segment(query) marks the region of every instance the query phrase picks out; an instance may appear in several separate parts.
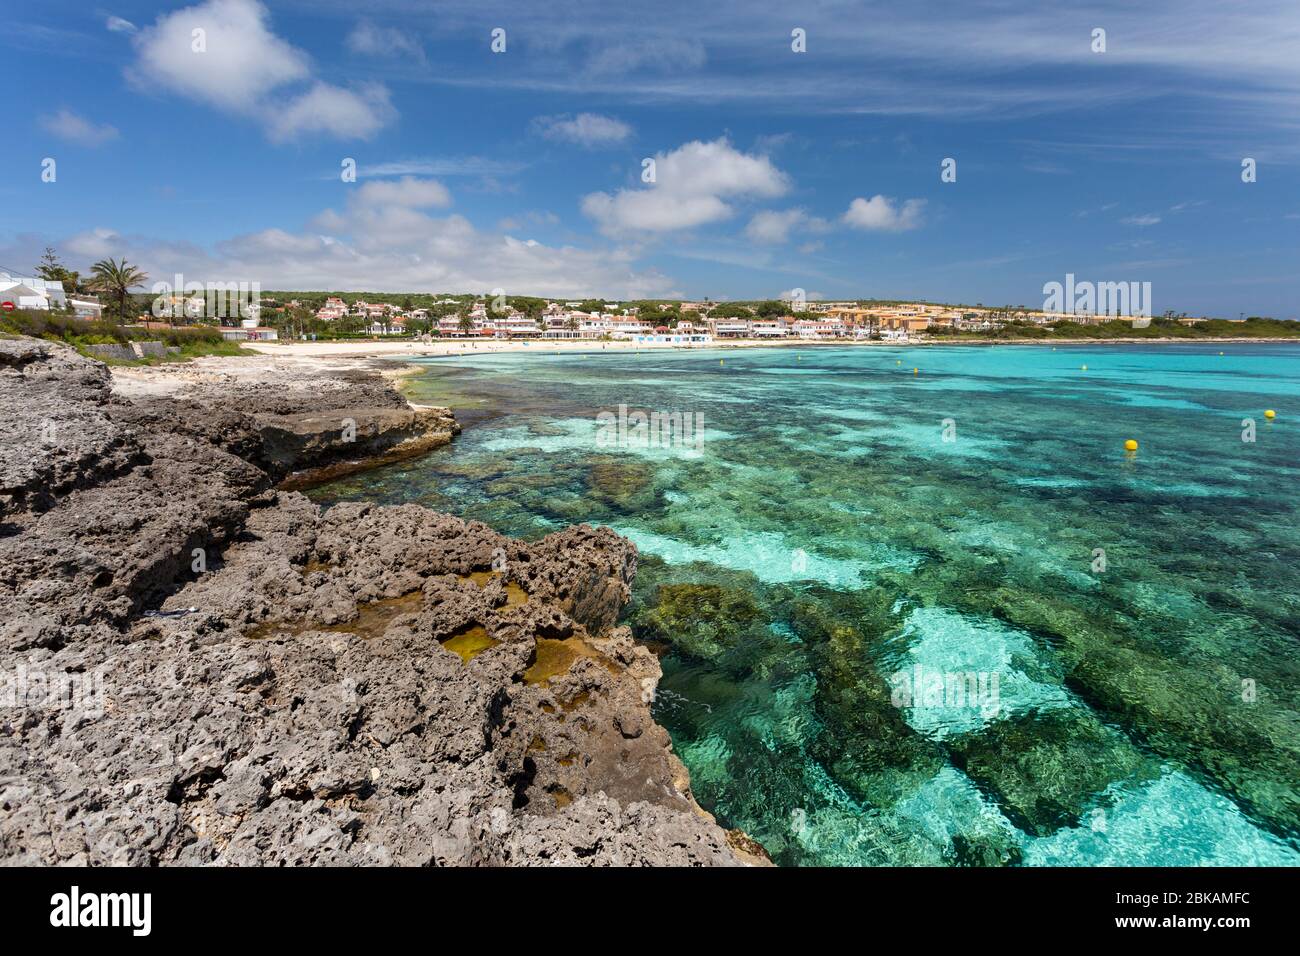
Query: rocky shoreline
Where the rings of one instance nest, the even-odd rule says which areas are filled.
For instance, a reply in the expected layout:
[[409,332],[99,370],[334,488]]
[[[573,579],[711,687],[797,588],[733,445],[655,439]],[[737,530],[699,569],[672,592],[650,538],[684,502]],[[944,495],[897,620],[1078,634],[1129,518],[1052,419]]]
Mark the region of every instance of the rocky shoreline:
[[22,338],[0,340],[0,406],[10,426],[0,433],[0,589],[7,607],[0,629],[0,863],[120,865],[726,865],[766,863],[760,846],[719,826],[692,798],[686,772],[649,709],[661,673],[656,658],[616,622],[636,570],[636,548],[609,530],[578,525],[529,544],[418,506],[339,505],[325,512],[294,489],[317,477],[421,453],[451,440],[459,428],[448,410],[413,408],[370,366],[304,368],[251,358],[248,374],[196,365],[118,373],[57,344]]

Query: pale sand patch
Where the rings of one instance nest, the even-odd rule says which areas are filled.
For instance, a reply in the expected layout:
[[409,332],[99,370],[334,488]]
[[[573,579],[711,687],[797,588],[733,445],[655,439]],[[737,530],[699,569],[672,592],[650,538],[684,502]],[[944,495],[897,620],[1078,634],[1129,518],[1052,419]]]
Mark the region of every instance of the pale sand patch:
[[300,355],[289,353],[266,355],[249,352],[243,356],[201,356],[186,362],[165,363],[153,366],[112,366],[113,392],[128,398],[174,395],[193,385],[219,384],[225,382],[278,384],[350,370],[375,370],[377,363],[364,356],[350,355]]

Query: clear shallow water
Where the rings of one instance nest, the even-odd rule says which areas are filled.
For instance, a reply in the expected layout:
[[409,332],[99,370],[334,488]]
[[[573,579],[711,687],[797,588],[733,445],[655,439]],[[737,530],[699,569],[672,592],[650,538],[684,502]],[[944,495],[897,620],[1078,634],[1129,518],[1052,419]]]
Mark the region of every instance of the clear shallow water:
[[[413,401],[453,405],[467,430],[454,444],[418,461],[356,476],[315,490],[317,500],[416,501],[531,538],[579,520],[608,525],[635,541],[643,557],[626,623],[662,654],[665,673],[655,715],[670,731],[702,805],[759,839],[781,864],[974,865],[1289,864],[1300,862],[1300,505],[1300,346],[1243,344],[1194,346],[778,349],[573,355],[517,354],[436,360],[408,388]],[[602,447],[595,416],[623,404],[644,411],[702,413],[706,435],[700,448]],[[1240,440],[1245,417],[1256,419],[1257,442]],[[956,441],[943,441],[944,418],[954,420]],[[1096,548],[1105,549],[1106,571],[1094,570]],[[1122,451],[1128,437],[1142,442],[1135,456]]]

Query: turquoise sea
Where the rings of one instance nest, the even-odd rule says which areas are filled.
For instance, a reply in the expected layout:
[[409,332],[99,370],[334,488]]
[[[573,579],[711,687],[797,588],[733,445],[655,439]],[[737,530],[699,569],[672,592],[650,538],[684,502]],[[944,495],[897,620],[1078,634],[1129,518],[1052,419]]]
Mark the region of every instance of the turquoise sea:
[[[452,405],[466,430],[453,444],[426,457],[316,488],[317,501],[419,502],[530,539],[578,521],[609,525],[638,544],[641,566],[625,622],[661,656],[665,674],[655,708],[691,774],[696,798],[726,826],[744,828],[785,865],[1296,865],[1300,854],[1300,346],[1265,344],[1124,346],[883,347],[509,354],[431,360],[407,388],[412,401]],[[680,413],[703,424],[702,437],[609,426],[621,407],[633,427],[636,412]]]

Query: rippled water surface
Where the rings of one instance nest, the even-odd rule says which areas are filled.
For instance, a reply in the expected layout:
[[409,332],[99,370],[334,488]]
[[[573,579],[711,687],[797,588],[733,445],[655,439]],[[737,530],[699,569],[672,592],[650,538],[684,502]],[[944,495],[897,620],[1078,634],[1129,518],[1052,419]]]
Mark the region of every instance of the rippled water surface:
[[[1300,346],[1235,344],[1202,346],[829,348],[553,355],[538,352],[436,360],[408,388],[413,401],[452,405],[467,429],[452,445],[420,460],[341,480],[313,492],[319,500],[415,501],[531,538],[580,520],[609,525],[638,544],[642,560],[626,622],[663,657],[665,676],[656,705],[705,807],[759,839],[781,864],[999,865],[1296,864],[1300,853]],[[618,408],[702,415],[704,441],[666,447],[608,444],[596,416]],[[1244,418],[1255,421],[1255,442],[1243,442]]]

